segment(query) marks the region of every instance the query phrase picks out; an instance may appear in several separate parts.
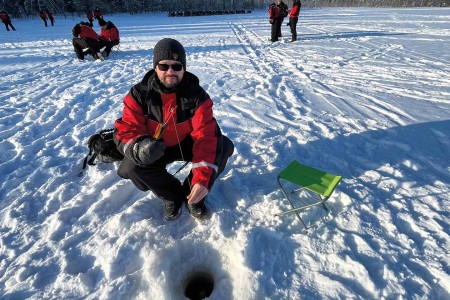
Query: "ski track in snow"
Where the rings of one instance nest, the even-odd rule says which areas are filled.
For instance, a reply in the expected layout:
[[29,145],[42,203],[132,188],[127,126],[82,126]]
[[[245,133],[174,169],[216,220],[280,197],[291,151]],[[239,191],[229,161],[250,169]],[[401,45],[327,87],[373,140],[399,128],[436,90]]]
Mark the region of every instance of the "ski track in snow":
[[[185,277],[194,270],[208,270],[216,277],[212,299],[296,299],[339,298],[449,299],[450,295],[450,269],[448,260],[450,244],[450,208],[448,200],[450,181],[450,107],[449,30],[445,26],[450,20],[449,9],[340,9],[303,10],[298,25],[299,42],[289,43],[290,34],[284,24],[282,42],[269,43],[270,28],[265,10],[246,15],[212,17],[168,18],[164,15],[110,16],[121,32],[121,46],[104,62],[75,60],[69,37],[74,20],[57,19],[53,34],[35,26],[37,20],[16,21],[18,39],[0,36],[1,81],[0,86],[0,220],[0,298],[107,299],[179,299]],[[152,48],[159,39],[171,35],[186,46],[188,70],[197,75],[215,103],[215,115],[224,133],[232,139],[237,149],[209,196],[208,205],[213,212],[210,220],[200,222],[192,219],[185,208],[177,222],[166,222],[162,216],[162,203],[151,193],[140,192],[131,183],[116,176],[117,164],[99,164],[84,171],[84,177],[78,177],[88,137],[100,129],[109,128],[120,114],[123,96],[138,82],[152,65]],[[289,207],[276,185],[276,174],[293,159],[345,177],[328,204],[329,214],[318,207],[302,214],[306,222],[315,226],[305,235],[294,214],[276,218],[273,214]],[[186,167],[177,176],[181,180],[189,173]],[[175,163],[168,168],[173,173],[182,165]]]

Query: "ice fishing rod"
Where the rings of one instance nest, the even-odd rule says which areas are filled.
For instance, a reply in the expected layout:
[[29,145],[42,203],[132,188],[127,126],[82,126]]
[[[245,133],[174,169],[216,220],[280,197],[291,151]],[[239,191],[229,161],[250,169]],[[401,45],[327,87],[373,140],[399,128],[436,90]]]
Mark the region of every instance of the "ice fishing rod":
[[[181,147],[179,138],[176,126],[175,121],[172,117],[173,114],[176,110],[177,106],[170,108],[169,114],[166,119],[163,123],[158,123],[158,125],[153,136],[154,139],[157,140],[161,139],[167,127],[168,121],[172,118],[176,135],[180,150],[182,161],[186,161],[184,160],[183,152]],[[181,171],[189,162],[190,161],[187,161],[172,175],[175,175]],[[188,179],[189,186],[190,186],[189,177]]]
[[[182,161],[185,161],[181,144],[176,126],[176,124],[174,118],[172,118],[175,132],[176,134],[177,140],[179,147]],[[182,165],[182,166],[174,175],[176,174],[182,169],[190,162],[188,161],[186,161],[186,163]],[[186,179],[187,179],[190,191],[191,191],[191,183],[189,177],[189,173]],[[169,117],[172,116],[173,112],[176,108],[178,106],[175,106],[175,107],[171,109],[169,116]],[[165,131],[165,128],[164,129]]]

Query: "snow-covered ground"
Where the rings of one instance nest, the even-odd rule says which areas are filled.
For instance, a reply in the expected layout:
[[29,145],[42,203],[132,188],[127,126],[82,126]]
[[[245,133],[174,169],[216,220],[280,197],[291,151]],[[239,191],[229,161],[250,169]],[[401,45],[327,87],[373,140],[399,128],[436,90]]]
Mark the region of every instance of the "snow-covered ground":
[[[283,25],[283,41],[269,43],[270,26],[265,10],[243,15],[170,18],[165,15],[122,15],[104,16],[115,23],[121,32],[120,51],[115,50],[106,61],[76,60],[71,43],[71,27],[81,19],[57,18],[55,27],[45,28],[41,19],[12,20],[17,32],[0,30],[0,299],[182,299],[185,280],[194,271],[208,271],[214,279],[213,299],[450,299],[450,9],[326,9],[302,11],[298,26],[299,41],[291,44],[289,28]],[[79,178],[88,137],[100,129],[109,128],[121,113],[123,95],[152,67],[152,47],[163,37],[174,37],[186,45],[188,70],[197,75],[215,103],[215,115],[224,133],[234,141],[237,150],[209,196],[208,205],[213,212],[212,219],[198,223],[185,210],[177,221],[167,223],[162,216],[162,202],[151,193],[144,193],[116,175],[118,164],[99,164],[86,170]],[[318,207],[301,214],[314,227],[305,235],[295,214],[277,217],[273,214],[289,208],[276,184],[277,174],[294,159],[312,166],[345,177],[328,203],[329,213]],[[187,167],[176,176],[183,180],[188,171]],[[181,164],[172,164],[168,169],[174,173]]]

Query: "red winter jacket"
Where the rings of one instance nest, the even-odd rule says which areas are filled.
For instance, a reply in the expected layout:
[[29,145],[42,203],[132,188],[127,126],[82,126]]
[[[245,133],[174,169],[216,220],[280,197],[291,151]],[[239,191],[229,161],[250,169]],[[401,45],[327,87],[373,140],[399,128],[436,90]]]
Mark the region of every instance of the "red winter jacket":
[[90,20],[94,18],[93,13],[91,12],[87,12],[86,16],[88,20],[89,19]]
[[119,33],[117,28],[116,28],[112,22],[108,21],[107,26],[106,24],[106,29],[101,29],[101,31],[100,35],[104,40],[109,41],[120,41]]
[[183,79],[174,92],[167,92],[161,89],[161,85],[155,71],[151,69],[140,83],[135,85],[125,97],[122,117],[115,122],[116,133],[114,138],[120,152],[126,157],[130,157],[134,142],[140,137],[147,135],[153,136],[157,129],[158,124],[167,122],[167,126],[163,134],[162,139],[167,147],[177,146],[181,141],[190,136],[194,142],[193,149],[192,169],[193,175],[192,186],[198,183],[208,187],[212,175],[217,167],[216,154],[218,139],[217,137],[221,134],[212,111],[213,102],[207,93],[199,84],[198,78],[191,73],[185,71]]
[[2,12],[1,14],[0,12],[0,18],[2,22],[6,22],[10,20],[9,16],[8,15],[8,14]]
[[99,37],[95,31],[90,27],[85,25],[79,25],[81,30],[79,34],[79,37],[82,38],[91,38],[97,40],[99,39]]
[[47,19],[47,17],[45,13],[46,12],[40,12],[39,14],[41,18],[46,19]]
[[101,12],[99,11],[101,10],[95,10],[94,12],[94,16],[97,18],[102,16]]
[[269,11],[269,19],[272,20],[279,18],[280,14],[279,16],[279,7],[274,4],[272,4],[271,6],[270,4]]
[[301,6],[301,3],[299,2],[295,3],[293,3],[293,6],[290,12],[290,13],[289,17],[292,18],[298,18]]

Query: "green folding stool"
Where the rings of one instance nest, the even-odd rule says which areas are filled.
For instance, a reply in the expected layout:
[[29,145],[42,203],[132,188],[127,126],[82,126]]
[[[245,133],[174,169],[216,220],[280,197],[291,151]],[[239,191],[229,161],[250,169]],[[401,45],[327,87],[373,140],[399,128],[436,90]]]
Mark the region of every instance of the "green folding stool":
[[[278,174],[277,181],[285,197],[289,202],[292,208],[274,215],[278,216],[293,212],[294,211],[306,229],[308,229],[308,227],[298,213],[318,205],[322,204],[325,210],[328,210],[325,204],[332,194],[342,178],[342,176],[331,174],[308,166],[300,163],[298,161],[294,160]],[[288,181],[312,193],[316,199],[312,199],[312,202],[305,203],[301,206],[295,207],[281,183],[281,179]]]

